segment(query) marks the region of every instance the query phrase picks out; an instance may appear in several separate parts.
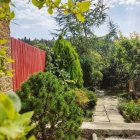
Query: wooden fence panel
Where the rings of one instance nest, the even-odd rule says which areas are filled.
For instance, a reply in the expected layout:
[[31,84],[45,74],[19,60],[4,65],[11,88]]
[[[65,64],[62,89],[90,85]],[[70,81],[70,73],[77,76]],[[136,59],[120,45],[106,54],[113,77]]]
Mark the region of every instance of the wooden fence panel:
[[11,38],[11,48],[12,58],[14,61],[14,63],[12,65],[13,71],[14,69],[13,84],[13,89],[14,91],[18,89],[20,89],[22,83],[32,74],[36,72],[43,71],[44,71],[45,66],[45,62],[46,52],[42,50],[41,50],[21,41],[13,38]]

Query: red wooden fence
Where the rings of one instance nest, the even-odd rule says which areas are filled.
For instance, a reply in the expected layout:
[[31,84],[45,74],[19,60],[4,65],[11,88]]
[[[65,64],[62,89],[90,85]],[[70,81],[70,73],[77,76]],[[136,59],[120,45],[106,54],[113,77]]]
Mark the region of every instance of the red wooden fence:
[[42,50],[41,50],[21,41],[13,38],[11,38],[11,47],[12,57],[14,61],[14,63],[12,65],[13,71],[14,69],[13,84],[13,90],[20,89],[21,84],[32,74],[36,72],[43,71],[44,71],[45,65],[45,60],[46,52]]

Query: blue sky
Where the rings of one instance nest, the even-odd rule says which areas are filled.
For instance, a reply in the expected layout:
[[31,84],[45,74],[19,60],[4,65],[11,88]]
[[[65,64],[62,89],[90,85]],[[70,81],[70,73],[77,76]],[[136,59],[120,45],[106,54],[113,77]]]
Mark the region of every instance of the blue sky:
[[[40,39],[42,38],[46,39],[50,39],[53,37],[50,32],[54,32],[56,28],[59,28],[53,18],[48,14],[46,9],[45,8],[40,10],[30,4],[28,4],[27,0],[13,0],[16,6],[14,9],[16,15],[15,19],[11,22],[11,36],[15,37],[16,38],[22,38],[26,36],[28,39],[29,37],[32,39],[36,38]],[[110,8],[107,12],[112,21],[117,24],[119,29],[121,30],[124,35],[129,36],[129,34],[133,32],[137,32],[140,33],[140,0],[104,0],[104,1]],[[106,34],[108,29],[106,24],[103,24],[99,29],[95,29],[95,34],[99,36],[105,35]]]

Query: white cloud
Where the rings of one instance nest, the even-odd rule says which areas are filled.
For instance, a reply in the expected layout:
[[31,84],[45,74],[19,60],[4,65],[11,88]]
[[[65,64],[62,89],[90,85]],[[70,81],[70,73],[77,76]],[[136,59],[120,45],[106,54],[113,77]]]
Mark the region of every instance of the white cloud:
[[140,6],[140,0],[104,0],[105,3],[109,6],[114,7],[116,5],[123,5],[136,6]]
[[14,3],[16,7],[11,8],[15,11],[16,16],[15,18],[15,22],[20,25],[20,28],[26,29],[33,28],[40,26],[40,27],[47,28],[49,30],[54,29],[56,27],[56,23],[55,22],[52,18],[47,12],[46,8],[43,8],[40,10],[34,6],[29,3],[28,0],[13,0],[13,4]]
[[27,25],[26,25],[23,25],[19,26],[19,28],[24,29],[30,29],[32,27]]

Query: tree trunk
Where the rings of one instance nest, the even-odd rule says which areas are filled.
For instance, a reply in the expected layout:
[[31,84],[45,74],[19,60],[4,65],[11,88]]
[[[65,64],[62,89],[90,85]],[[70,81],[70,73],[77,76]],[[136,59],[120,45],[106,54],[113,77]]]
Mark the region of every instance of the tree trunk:
[[129,98],[132,99],[136,99],[136,94],[135,87],[134,80],[129,80]]

